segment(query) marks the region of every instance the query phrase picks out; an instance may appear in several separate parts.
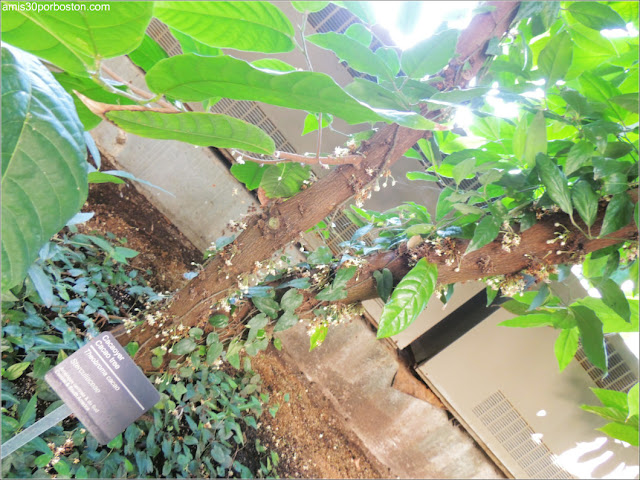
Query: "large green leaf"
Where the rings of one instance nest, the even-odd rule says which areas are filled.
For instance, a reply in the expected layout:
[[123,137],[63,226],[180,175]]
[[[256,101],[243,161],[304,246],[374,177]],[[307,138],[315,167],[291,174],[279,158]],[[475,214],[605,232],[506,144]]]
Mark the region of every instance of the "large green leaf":
[[573,52],[573,42],[568,32],[564,31],[552,37],[540,54],[538,58],[538,67],[546,78],[546,89],[554,86],[558,80],[562,80],[568,71],[571,64]]
[[[130,52],[140,45],[152,16],[153,2],[110,2],[106,3],[90,2],[94,6],[105,5],[109,7],[106,11],[104,8],[93,11],[88,8],[79,10],[21,11],[17,9],[4,11],[2,17],[2,40],[34,54],[76,75],[84,75],[88,72],[95,72],[101,59],[116,57]],[[55,2],[46,2],[51,6]],[[89,2],[81,4],[87,6]]]
[[257,101],[289,108],[319,113],[329,113],[341,118],[352,124],[381,121],[382,117],[343,91],[332,78],[322,73],[312,72],[271,73],[255,68],[246,62],[229,56],[203,57],[193,54],[186,54],[172,57],[158,63],[146,76],[147,85],[154,93],[162,93],[184,101],[203,101],[217,96],[240,100]]
[[395,288],[389,301],[384,307],[378,327],[377,338],[386,338],[397,334],[406,329],[424,309],[435,288],[437,277],[437,265],[429,263],[423,257],[405,276]]
[[634,207],[627,193],[625,192],[614,195],[609,202],[606,209],[601,231],[599,236],[602,237],[612,233],[627,225],[631,221]]
[[90,130],[96,127],[102,120],[102,118],[92,113],[78,97],[72,92],[75,90],[80,93],[93,100],[104,103],[120,105],[130,105],[135,103],[134,101],[122,96],[108,91],[91,79],[90,78],[73,76],[66,73],[53,73],[55,78],[72,97],[79,117],[84,126],[85,130]]
[[616,422],[611,422],[598,429],[604,433],[612,437],[626,442],[637,447],[639,444],[639,439],[638,434],[639,430],[637,425],[624,424]]
[[171,140],[177,140],[201,146],[213,146],[221,148],[235,148],[265,154],[272,154],[275,150],[275,143],[266,133],[256,126],[226,115],[197,112],[175,113],[162,113],[150,111],[111,111],[106,114],[107,118],[126,131],[141,136],[149,138]]
[[147,72],[159,61],[169,57],[168,56],[164,49],[153,39],[148,35],[145,34],[142,43],[134,50],[128,54],[130,60]]
[[568,329],[563,329],[557,339],[554,345],[554,351],[559,367],[560,372],[564,370],[574,357],[579,346],[579,329],[575,327]]
[[310,174],[310,170],[308,166],[302,166],[297,163],[282,163],[282,164],[270,166],[263,174],[260,185],[265,191],[268,198],[284,198],[293,196],[299,191],[303,181],[307,179]]
[[568,153],[564,169],[566,175],[569,176],[573,172],[577,170],[589,161],[594,154],[594,145],[585,140],[581,140],[573,145]]
[[171,33],[180,44],[183,53],[195,53],[204,56],[217,56],[223,54],[222,50],[216,47],[212,47],[196,40],[190,36],[172,28],[169,29]]
[[590,185],[586,180],[579,180],[571,189],[571,194],[572,202],[585,224],[590,227],[594,224],[597,215],[599,198]]
[[637,382],[629,391],[627,401],[628,413],[629,417],[639,414],[639,385]]
[[579,305],[569,307],[575,316],[580,334],[581,341],[585,354],[592,364],[604,371],[607,371],[607,358],[604,341],[603,330],[603,324],[594,311],[584,306]]
[[603,302],[602,298],[586,297],[575,302],[571,305],[581,305],[587,307],[595,312],[598,317],[603,323],[603,331],[606,335],[607,333],[626,332],[637,332],[639,320],[638,315],[638,299],[627,299],[631,311],[630,318],[631,322],[629,323]]
[[618,13],[606,5],[598,2],[573,2],[569,4],[568,10],[574,18],[584,25],[594,30],[613,29],[618,28],[623,29],[627,28],[625,22]]
[[541,182],[544,185],[549,196],[565,213],[572,215],[573,211],[573,206],[570,191],[565,177],[557,165],[544,154],[538,154],[536,158],[536,166]]
[[486,245],[494,240],[498,236],[500,229],[500,223],[492,216],[485,216],[476,227],[473,237],[466,250],[465,254],[472,252]]
[[434,35],[406,50],[402,53],[401,62],[402,69],[407,76],[419,80],[427,75],[432,75],[438,72],[447,65],[454,55],[456,49],[459,31],[455,30],[447,30],[438,34]]
[[307,12],[316,12],[321,10],[325,8],[330,2],[326,1],[292,1],[291,4],[295,9],[302,13]]
[[23,281],[31,263],[37,258],[39,249],[79,211],[87,197],[86,149],[82,125],[75,111],[72,99],[56,81],[49,71],[33,56],[5,44],[2,48],[2,292]]
[[289,20],[275,5],[265,1],[201,2],[159,2],[155,4],[154,15],[163,22],[174,29],[190,36],[196,40],[210,46],[268,53],[287,52],[294,49],[294,30]]
[[383,87],[378,84],[362,78],[356,78],[345,87],[345,91],[354,97],[372,107],[377,108],[399,110],[404,110],[407,108],[402,103],[397,93],[389,90]]
[[375,76],[381,79],[392,81],[394,77],[383,60],[372,52],[368,47],[344,34],[333,32],[313,34],[306,37],[308,41],[320,47],[334,52],[340,61],[345,61],[352,68],[357,71]]
[[604,303],[626,321],[630,323],[630,308],[629,303],[624,293],[616,282],[610,278],[607,279],[598,286],[598,290],[600,291]]
[[547,144],[546,121],[542,111],[537,112],[527,130],[524,145],[524,149],[522,158],[528,166],[535,166],[538,153],[547,154]]

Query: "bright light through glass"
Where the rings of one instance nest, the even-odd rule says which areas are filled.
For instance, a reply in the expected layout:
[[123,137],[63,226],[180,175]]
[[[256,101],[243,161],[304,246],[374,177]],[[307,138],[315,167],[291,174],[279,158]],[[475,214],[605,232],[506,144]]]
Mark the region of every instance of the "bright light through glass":
[[371,5],[375,13],[377,23],[387,30],[395,44],[403,50],[409,48],[422,40],[431,36],[442,22],[446,20],[450,28],[465,29],[472,17],[472,12],[479,2],[475,1],[462,1],[458,2],[444,1],[435,1],[423,2],[419,17],[415,23],[416,27],[409,32],[403,31],[399,28],[398,14],[401,10],[401,2],[395,1],[374,1]]

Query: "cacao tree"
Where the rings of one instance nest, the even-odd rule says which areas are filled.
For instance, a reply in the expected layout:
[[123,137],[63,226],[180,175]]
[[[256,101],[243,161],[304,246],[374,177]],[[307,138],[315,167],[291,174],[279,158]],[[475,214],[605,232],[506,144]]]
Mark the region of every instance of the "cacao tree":
[[[520,327],[548,326],[560,330],[555,350],[561,370],[572,360],[580,342],[591,363],[607,371],[604,334],[638,331],[638,161],[638,5],[630,2],[490,2],[480,5],[467,29],[459,31],[444,23],[433,36],[403,51],[386,44],[372,51],[371,15],[365,2],[334,2],[361,20],[344,32],[304,34],[297,39],[295,28],[275,3],[256,2],[113,2],[108,12],[23,11],[9,1],[3,4],[2,300],[12,301],[27,274],[36,285],[38,273],[29,269],[41,245],[77,212],[86,198],[88,181],[121,181],[85,161],[92,144],[87,132],[104,120],[129,133],[159,140],[169,139],[231,151],[235,162],[231,170],[236,178],[268,200],[260,211],[232,224],[238,235],[218,239],[199,275],[173,297],[162,313],[162,334],[143,317],[130,319],[117,332],[122,343],[137,342],[136,360],[147,371],[176,366],[179,358],[197,352],[197,344],[176,339],[192,328],[218,332],[227,343],[225,359],[239,367],[241,353],[254,354],[266,348],[274,334],[306,319],[311,330],[311,348],[320,344],[335,323],[359,312],[359,301],[380,297],[386,302],[378,328],[378,338],[393,336],[412,323],[435,293],[446,302],[458,282],[485,280],[488,300],[534,290],[505,304],[517,317],[507,324]],[[334,116],[363,129],[327,155],[290,152],[276,151],[274,140],[259,127],[209,109],[220,98],[252,101],[309,112],[307,131],[323,132]],[[431,182],[442,189],[434,212],[416,203],[405,203],[382,213],[365,209],[367,200],[382,184],[395,183],[389,168],[407,157],[420,160],[423,169],[406,175],[413,182]],[[321,232],[336,212],[344,212],[360,228],[337,256],[324,246],[310,253],[303,263],[288,262],[277,254],[311,228]],[[306,43],[314,43],[365,76],[342,88],[327,74],[312,70]],[[572,265],[581,265],[584,278],[601,295],[563,303],[548,284],[565,276]],[[125,55],[144,71],[148,90],[132,87],[103,65],[103,60]],[[145,31],[153,17],[168,26],[184,52],[170,57]],[[304,71],[268,55],[300,50],[310,64]],[[311,12],[326,8],[329,2],[293,2],[303,26]],[[267,58],[252,63],[234,57],[234,51],[262,52]],[[473,119],[464,128],[456,124],[456,113],[463,108]],[[496,102],[518,109],[510,118],[495,110]],[[332,169],[320,179],[310,176],[313,165]],[[630,411],[624,425],[637,431],[637,413]],[[202,102],[206,112],[193,112],[186,102]]]

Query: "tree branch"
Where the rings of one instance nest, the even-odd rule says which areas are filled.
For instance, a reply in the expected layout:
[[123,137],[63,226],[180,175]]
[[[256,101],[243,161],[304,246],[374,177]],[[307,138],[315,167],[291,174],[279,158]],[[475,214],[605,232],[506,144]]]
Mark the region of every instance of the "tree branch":
[[[222,293],[213,297],[210,302],[201,302],[201,299],[211,297],[210,292],[223,292],[237,287],[238,276],[253,269],[256,261],[261,261],[268,258],[291,242],[297,240],[300,233],[309,229],[332,213],[335,209],[361,190],[370,181],[367,170],[378,171],[382,165],[391,166],[424,135],[424,132],[394,125],[384,127],[368,141],[362,143],[358,153],[365,159],[358,165],[341,165],[307,189],[269,211],[254,215],[247,220],[248,226],[228,248],[243,253],[234,257],[232,266],[227,265],[221,254],[213,259],[197,277],[175,295],[166,313],[166,322],[174,325],[180,323],[188,327],[205,322],[213,312],[212,307],[216,300],[222,299],[229,294]],[[452,76],[444,87],[464,87],[473,76],[480,70],[485,58],[483,46],[493,37],[501,38],[507,31],[519,7],[519,2],[491,2],[497,9],[476,16],[459,39],[457,52],[469,61],[470,67],[461,75]],[[146,345],[140,353],[143,369],[150,365],[151,350],[160,343],[154,341],[155,331],[148,328],[143,332],[135,332],[135,340]],[[459,59],[455,57],[444,71],[445,75],[460,70]],[[118,339],[125,344],[134,338],[129,335],[123,335]],[[434,118],[439,111],[426,113]]]

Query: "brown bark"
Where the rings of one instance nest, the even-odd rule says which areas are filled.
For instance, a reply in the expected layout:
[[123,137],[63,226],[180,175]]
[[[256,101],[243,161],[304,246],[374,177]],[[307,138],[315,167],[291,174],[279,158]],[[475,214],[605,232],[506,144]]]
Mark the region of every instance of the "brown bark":
[[[175,296],[165,315],[165,324],[181,323],[187,327],[202,324],[212,313],[211,306],[216,300],[227,297],[229,289],[236,287],[237,276],[254,268],[255,262],[269,258],[277,251],[298,238],[299,233],[308,230],[326,217],[365,186],[372,178],[366,172],[371,169],[377,172],[387,168],[394,163],[426,133],[390,124],[382,128],[369,142],[363,142],[358,152],[366,159],[359,165],[347,165],[339,167],[310,187],[287,201],[275,204],[267,211],[253,216],[247,221],[248,227],[229,248],[241,252],[232,259],[233,266],[225,265],[223,257],[219,256],[212,260],[203,271]],[[457,55],[442,72],[444,79],[442,89],[464,87],[478,72],[486,59],[484,52],[487,42],[494,37],[501,38],[507,31],[518,9],[519,2],[492,2],[494,11],[477,15],[466,30],[460,36],[457,47]],[[156,332],[149,328],[144,331],[135,330],[130,335],[119,331],[119,340],[123,343],[134,340],[142,345],[139,352],[139,362],[143,369],[150,369],[150,352],[162,339],[155,339]],[[438,112],[423,112],[429,117],[435,117]],[[463,71],[465,64],[470,67]]]

